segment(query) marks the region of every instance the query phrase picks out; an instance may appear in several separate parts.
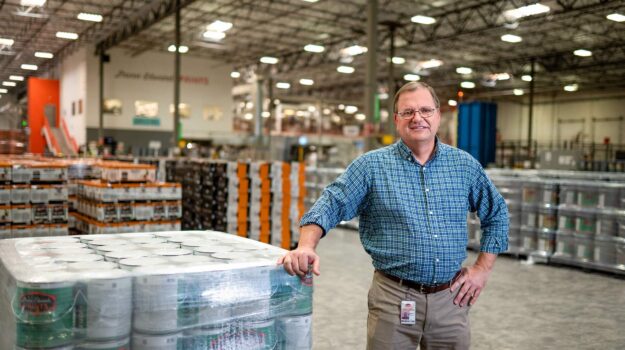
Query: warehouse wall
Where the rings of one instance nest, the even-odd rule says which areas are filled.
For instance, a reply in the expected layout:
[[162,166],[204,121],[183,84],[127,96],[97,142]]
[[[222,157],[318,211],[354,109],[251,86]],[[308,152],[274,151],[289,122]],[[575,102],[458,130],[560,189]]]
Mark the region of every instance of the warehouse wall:
[[86,130],[87,100],[87,60],[86,62],[87,51],[83,47],[62,61],[59,68],[60,84],[60,114],[67,127],[70,137],[73,137],[78,146],[86,143]]
[[[147,52],[131,58],[122,50],[116,49],[109,52],[111,58],[110,62],[105,64],[104,81],[104,99],[119,99],[122,103],[121,115],[104,114],[104,128],[151,132],[160,132],[173,131],[173,116],[169,109],[173,103],[173,79],[174,55],[169,53]],[[233,82],[229,76],[232,67],[221,63],[182,55],[181,68],[181,103],[189,104],[191,108],[190,118],[181,118],[182,128],[182,136],[186,138],[206,138],[212,135],[232,132],[232,97],[230,93]],[[135,111],[135,101],[148,101],[158,103],[158,116],[149,120],[137,118]],[[97,101],[98,81],[98,61],[95,57],[88,70],[90,84],[87,91],[95,91]],[[98,128],[98,114],[96,109],[96,113],[88,113],[87,126],[91,128]],[[209,109],[209,115],[205,115],[205,109]]]
[[[594,138],[592,118],[612,118],[625,116],[625,112],[622,101],[625,94],[594,93],[590,94],[578,94],[572,94],[551,96],[547,98],[539,98],[534,105],[532,134],[534,139],[541,143],[569,141],[579,138],[585,142],[603,142],[605,137],[609,137],[611,143],[625,143],[625,121],[621,124],[617,121],[594,122]],[[527,136],[529,107],[526,99],[523,103],[511,102],[498,102],[498,127],[503,140],[525,140]],[[559,118],[565,122],[558,123]]]

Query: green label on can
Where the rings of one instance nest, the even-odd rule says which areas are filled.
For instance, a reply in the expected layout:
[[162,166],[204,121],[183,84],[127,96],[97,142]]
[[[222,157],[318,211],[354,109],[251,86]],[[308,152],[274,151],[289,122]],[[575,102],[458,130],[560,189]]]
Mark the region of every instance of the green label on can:
[[34,288],[22,287],[18,288],[16,301],[13,306],[17,321],[17,331],[16,344],[21,347],[39,347],[44,348],[64,346],[71,343],[73,339],[73,286],[57,288]]

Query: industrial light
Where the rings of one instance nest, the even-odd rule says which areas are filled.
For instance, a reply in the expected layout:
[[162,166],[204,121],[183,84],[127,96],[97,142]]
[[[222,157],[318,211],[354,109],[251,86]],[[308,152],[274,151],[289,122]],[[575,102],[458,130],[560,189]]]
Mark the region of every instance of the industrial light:
[[461,82],[461,84],[460,84],[462,88],[471,89],[475,88],[475,83],[473,82],[467,81],[463,81],[465,82]]
[[578,84],[570,84],[565,86],[564,85],[564,90],[568,92],[573,92],[578,90]]
[[468,67],[460,67],[456,68],[456,73],[465,75],[470,74],[472,73],[472,69]]
[[416,74],[405,74],[403,78],[408,81],[418,81],[420,80],[420,76]]
[[322,46],[320,45],[310,44],[309,44],[304,47],[304,50],[308,52],[319,53],[323,52],[326,49]]
[[349,114],[353,114],[357,112],[359,107],[351,105],[348,105],[344,107],[344,109],[345,113]]
[[307,110],[312,113],[316,111],[316,107],[312,105],[311,105],[307,107]]
[[510,79],[510,75],[507,73],[498,73],[494,75],[494,76],[496,80],[508,80]]
[[523,95],[524,93],[523,89],[514,89],[513,92],[514,95],[519,96]]
[[607,19],[618,22],[625,22],[625,15],[618,13],[613,13],[606,16]]
[[[183,53],[189,52],[187,51],[189,50],[188,46],[181,45],[178,50],[178,52]],[[176,46],[173,44],[169,46],[168,49],[169,52],[175,52],[176,50]]]
[[522,41],[522,38],[519,36],[511,34],[506,34],[501,36],[501,40],[506,42],[513,43],[517,43]]
[[234,71],[230,73],[231,78],[239,78],[241,76],[240,72],[236,71]]
[[276,83],[276,88],[283,89],[289,89],[290,87],[290,83],[286,82],[280,82]]
[[98,14],[86,13],[79,13],[76,17],[80,20],[94,22],[102,22],[103,18],[103,16]]
[[317,0],[302,0],[305,2],[311,3],[315,3],[319,1]]
[[245,107],[248,109],[253,109],[254,107],[254,103],[251,101],[247,101],[249,102],[245,103]]
[[261,113],[261,116],[264,118],[269,118],[271,114],[270,112],[266,111],[265,111]]
[[323,111],[322,111],[324,115],[329,115],[331,112],[332,111],[328,108],[324,108]]
[[302,85],[310,86],[314,84],[314,81],[311,79],[300,79],[299,82]]
[[355,70],[355,68],[350,66],[340,66],[336,68],[339,73],[347,74],[350,74],[354,72]]
[[588,57],[592,56],[592,52],[588,50],[583,49],[579,49],[574,51],[574,55],[582,57]]
[[359,113],[355,115],[355,119],[362,121],[366,119],[366,118],[365,114],[361,113]]
[[60,31],[56,33],[56,37],[59,38],[65,39],[74,40],[78,39],[79,35],[76,33],[70,32],[66,32]]
[[20,5],[22,6],[29,7],[33,6],[40,7],[44,6],[46,2],[46,0],[20,0]]
[[524,75],[520,78],[524,81],[529,82],[533,81],[532,80],[532,76],[530,75]]
[[0,88],[0,93],[8,93],[8,91],[9,90],[5,89]]
[[232,23],[218,20],[217,20],[206,26],[207,31],[220,32],[225,32],[232,28],[233,24]]
[[253,114],[251,113],[247,113],[244,115],[244,119],[248,120],[252,120],[253,118]]
[[416,15],[411,18],[411,20],[413,23],[417,23],[426,25],[430,25],[435,23],[436,21],[436,19],[431,17],[420,15]]
[[263,56],[265,57],[261,57],[260,60],[261,63],[270,64],[277,64],[279,60],[279,59],[274,57],[268,56]]
[[452,99],[451,99],[449,100],[448,101],[448,105],[451,106],[457,106],[457,101]]
[[12,46],[14,44],[14,40],[12,39],[4,38],[0,38],[0,45],[5,46]]
[[395,64],[400,65],[405,63],[406,62],[405,58],[401,57],[392,57],[392,63]]
[[21,67],[21,69],[28,70],[37,70],[38,68],[38,66],[37,65],[29,64],[22,64]]
[[353,46],[348,47],[341,50],[344,54],[351,56],[355,56],[361,54],[366,53],[368,49],[365,47],[357,45],[353,45]]
[[3,86],[14,87],[16,86],[16,83],[11,81],[4,81],[2,84]]
[[215,41],[219,41],[225,38],[226,34],[223,32],[206,30],[202,35],[203,35],[203,38]]
[[18,81],[24,81],[24,77],[23,76],[12,75],[8,78],[11,80]]
[[520,7],[516,9],[504,11],[503,15],[507,18],[515,20],[521,18],[539,14],[549,12],[550,8],[548,6],[538,3],[534,4]]
[[430,60],[418,62],[420,63],[418,64],[421,68],[426,69],[435,68],[440,66],[444,63],[440,60],[436,59],[430,59]]
[[340,110],[344,110],[345,109],[345,105],[344,104],[340,104],[336,107]]
[[385,100],[389,98],[389,95],[386,93],[382,93],[378,95],[378,98],[381,100]]
[[47,52],[35,52],[34,56],[40,58],[52,59],[55,56],[51,53]]

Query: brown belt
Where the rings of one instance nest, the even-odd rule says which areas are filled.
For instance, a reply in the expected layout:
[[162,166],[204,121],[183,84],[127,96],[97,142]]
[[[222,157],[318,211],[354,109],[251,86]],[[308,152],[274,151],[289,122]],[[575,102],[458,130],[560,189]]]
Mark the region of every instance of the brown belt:
[[421,294],[429,294],[439,292],[448,289],[457,277],[461,276],[461,271],[458,271],[454,277],[448,282],[442,284],[434,285],[428,285],[419,283],[412,281],[399,278],[400,277],[393,276],[378,270],[375,270],[380,274],[385,277],[407,287],[414,289]]

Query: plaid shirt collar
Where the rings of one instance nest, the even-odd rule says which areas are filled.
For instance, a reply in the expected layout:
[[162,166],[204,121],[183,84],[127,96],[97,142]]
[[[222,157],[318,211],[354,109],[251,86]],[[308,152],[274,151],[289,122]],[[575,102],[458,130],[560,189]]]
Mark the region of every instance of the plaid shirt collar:
[[[396,149],[401,159],[402,158],[411,161],[416,162],[415,158],[412,152],[408,146],[400,139],[396,144]],[[439,139],[437,135],[435,138],[435,149],[433,157],[426,163],[434,161],[438,157],[445,153],[446,149],[446,145],[444,145]]]

